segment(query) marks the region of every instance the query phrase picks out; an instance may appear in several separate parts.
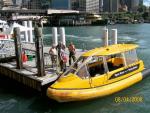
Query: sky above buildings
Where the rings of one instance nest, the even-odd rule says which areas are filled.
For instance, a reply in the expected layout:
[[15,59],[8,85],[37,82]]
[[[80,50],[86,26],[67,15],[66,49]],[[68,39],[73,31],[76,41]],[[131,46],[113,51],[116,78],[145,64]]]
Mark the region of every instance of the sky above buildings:
[[149,6],[150,6],[150,0],[144,0],[144,5]]

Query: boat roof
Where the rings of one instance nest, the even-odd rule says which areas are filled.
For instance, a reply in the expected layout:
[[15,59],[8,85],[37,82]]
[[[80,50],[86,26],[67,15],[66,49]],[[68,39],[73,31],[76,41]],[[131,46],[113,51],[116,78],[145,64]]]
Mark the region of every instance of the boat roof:
[[104,47],[96,48],[82,54],[82,56],[86,57],[91,56],[105,56],[112,55],[116,54],[121,53],[135,49],[139,46],[135,44],[114,44],[116,45],[111,45]]

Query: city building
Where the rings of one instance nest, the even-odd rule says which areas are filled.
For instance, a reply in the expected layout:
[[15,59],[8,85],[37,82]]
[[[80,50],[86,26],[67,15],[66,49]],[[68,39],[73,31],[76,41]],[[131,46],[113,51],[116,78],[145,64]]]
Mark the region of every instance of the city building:
[[22,0],[22,8],[33,9],[48,9],[50,6],[50,0]]
[[29,2],[30,8],[31,9],[41,9],[41,0],[32,0]]
[[119,10],[119,0],[104,0],[103,3],[103,11],[106,12],[118,12]]
[[22,8],[25,8],[30,9],[29,1],[25,0],[22,0]]
[[71,0],[51,0],[51,8],[56,9],[71,9]]
[[86,12],[93,13],[99,13],[99,0],[86,0]]
[[127,12],[128,10],[128,8],[126,4],[120,4],[119,7],[119,12]]
[[74,9],[76,9],[83,12],[90,13],[99,13],[99,0],[77,0],[73,2],[74,6],[71,7]]
[[142,5],[143,5],[143,0],[139,0],[139,4]]
[[140,2],[138,1],[140,0],[126,0],[124,1],[128,8],[128,11],[132,12],[136,12],[138,8]]
[[1,0],[2,6],[3,7],[12,6],[13,5],[13,1],[11,0]]
[[13,0],[13,4],[21,7],[22,5],[22,0]]
[[0,0],[0,9],[2,9],[2,4],[3,4],[2,0]]
[[130,0],[132,1],[131,4],[131,9],[134,13],[135,12],[138,10],[139,4],[139,0]]
[[102,12],[103,12],[103,0],[99,0],[99,11]]
[[79,0],[71,0],[71,9],[75,10],[79,10]]

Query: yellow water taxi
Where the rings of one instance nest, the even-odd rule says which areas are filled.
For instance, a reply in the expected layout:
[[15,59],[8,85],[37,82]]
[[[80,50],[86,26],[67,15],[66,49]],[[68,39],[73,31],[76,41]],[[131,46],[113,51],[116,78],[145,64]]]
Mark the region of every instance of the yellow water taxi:
[[144,64],[142,60],[138,59],[136,52],[137,45],[133,44],[113,44],[115,45],[111,45],[104,47],[96,48],[87,52],[83,53],[73,65],[69,67],[69,69],[53,84],[47,89],[47,95],[48,97],[58,101],[59,102],[78,101],[96,98],[106,96],[114,93],[124,89],[140,81],[146,76],[147,76],[150,71],[148,69],[148,71],[144,68]]

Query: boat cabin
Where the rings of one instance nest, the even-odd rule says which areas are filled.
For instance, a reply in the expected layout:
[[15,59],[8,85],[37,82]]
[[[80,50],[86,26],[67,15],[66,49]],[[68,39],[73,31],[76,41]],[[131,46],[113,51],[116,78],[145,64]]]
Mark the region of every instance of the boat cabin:
[[[132,44],[118,44],[114,45],[111,45],[107,47],[96,48],[87,52],[83,54],[78,59],[63,75],[66,76],[70,75],[70,73],[75,75],[79,77],[81,79],[95,78],[103,75],[105,81],[106,80],[112,80],[116,78],[123,77],[124,75],[129,76],[130,76],[135,72],[140,71],[144,69],[144,66],[142,61],[138,59],[136,52],[136,48],[139,46]],[[107,77],[104,76],[107,75]]]

